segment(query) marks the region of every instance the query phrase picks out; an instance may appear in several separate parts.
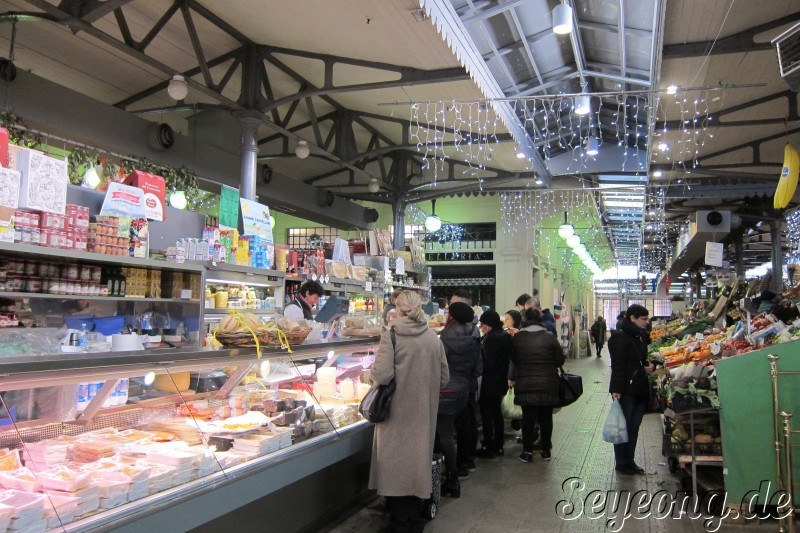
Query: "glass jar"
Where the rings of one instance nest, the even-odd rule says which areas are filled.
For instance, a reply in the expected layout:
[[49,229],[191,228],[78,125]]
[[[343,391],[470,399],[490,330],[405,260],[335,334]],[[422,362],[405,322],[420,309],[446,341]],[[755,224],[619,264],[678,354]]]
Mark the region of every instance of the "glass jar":
[[35,262],[31,261],[26,261],[24,264],[24,274],[30,276],[35,275],[37,272],[37,265]]
[[77,280],[79,276],[79,269],[77,263],[70,263],[62,267],[62,278],[69,280]]
[[42,280],[37,276],[26,276],[26,283],[25,288],[26,292],[35,293],[40,293],[42,290]]
[[84,282],[90,281],[92,277],[92,268],[88,265],[81,265],[79,272],[79,279]]
[[101,283],[102,271],[101,267],[97,266],[92,266],[91,268],[90,266],[91,272],[91,281],[95,283]]

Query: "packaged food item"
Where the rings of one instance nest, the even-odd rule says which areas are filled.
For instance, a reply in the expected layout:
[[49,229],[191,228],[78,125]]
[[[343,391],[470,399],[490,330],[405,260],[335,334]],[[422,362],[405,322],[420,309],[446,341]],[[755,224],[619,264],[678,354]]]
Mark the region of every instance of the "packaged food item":
[[62,465],[58,465],[46,470],[39,472],[38,477],[42,486],[46,489],[68,492],[74,492],[89,486],[91,478],[91,473],[71,469]]
[[0,485],[7,489],[13,489],[28,492],[35,492],[41,489],[41,485],[35,474],[30,469],[22,467],[17,470],[5,471],[0,472]]
[[72,457],[74,461],[85,463],[97,461],[101,458],[114,455],[115,449],[114,443],[103,441],[99,440],[89,440],[79,441],[74,444],[72,451]]
[[16,470],[22,467],[22,465],[19,456],[19,450],[11,450],[7,449],[0,449],[0,470],[5,471],[12,470]]

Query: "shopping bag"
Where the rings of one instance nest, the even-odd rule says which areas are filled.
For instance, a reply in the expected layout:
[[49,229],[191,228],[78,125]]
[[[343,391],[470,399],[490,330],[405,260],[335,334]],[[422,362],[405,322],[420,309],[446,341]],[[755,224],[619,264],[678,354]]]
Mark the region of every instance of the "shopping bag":
[[509,388],[501,403],[501,411],[504,418],[511,420],[522,420],[522,408],[514,403],[514,388]]
[[396,384],[394,378],[386,385],[381,385],[371,388],[364,397],[359,406],[359,411],[364,418],[369,421],[375,423],[379,423],[388,419],[390,415],[392,397],[396,388]]
[[582,378],[578,375],[564,372],[563,368],[559,368],[559,402],[558,407],[564,407],[573,403],[582,395],[583,391]]
[[604,441],[614,444],[620,444],[628,442],[628,435],[625,417],[618,400],[612,398],[612,403],[603,428],[602,437]]

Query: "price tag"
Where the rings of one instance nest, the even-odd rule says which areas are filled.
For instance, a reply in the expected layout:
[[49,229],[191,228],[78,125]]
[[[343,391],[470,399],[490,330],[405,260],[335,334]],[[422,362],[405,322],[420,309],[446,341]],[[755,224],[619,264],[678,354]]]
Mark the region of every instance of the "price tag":
[[324,279],[324,283],[329,283],[329,275],[326,274]]
[[719,354],[721,350],[721,346],[719,342],[713,342],[711,345],[711,352],[714,356]]
[[317,281],[318,279],[318,277],[316,273],[312,273],[311,276],[312,281]]
[[365,291],[367,292],[371,292],[372,290],[372,282],[370,281],[366,281],[365,284]]
[[698,333],[695,335],[695,339],[698,341],[700,341],[704,339],[704,335],[702,333]]
[[405,263],[403,258],[397,258],[396,261],[396,268],[395,270],[396,274],[400,275],[404,275],[406,274],[405,267]]

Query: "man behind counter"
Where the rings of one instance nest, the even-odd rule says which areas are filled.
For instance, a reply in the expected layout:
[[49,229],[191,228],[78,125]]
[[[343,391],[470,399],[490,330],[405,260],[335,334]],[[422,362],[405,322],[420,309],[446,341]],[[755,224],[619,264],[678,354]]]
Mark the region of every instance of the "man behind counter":
[[307,281],[301,285],[298,296],[285,306],[283,315],[295,321],[303,319],[309,320],[313,319],[312,311],[313,307],[317,305],[319,298],[325,293],[323,288],[317,281]]

